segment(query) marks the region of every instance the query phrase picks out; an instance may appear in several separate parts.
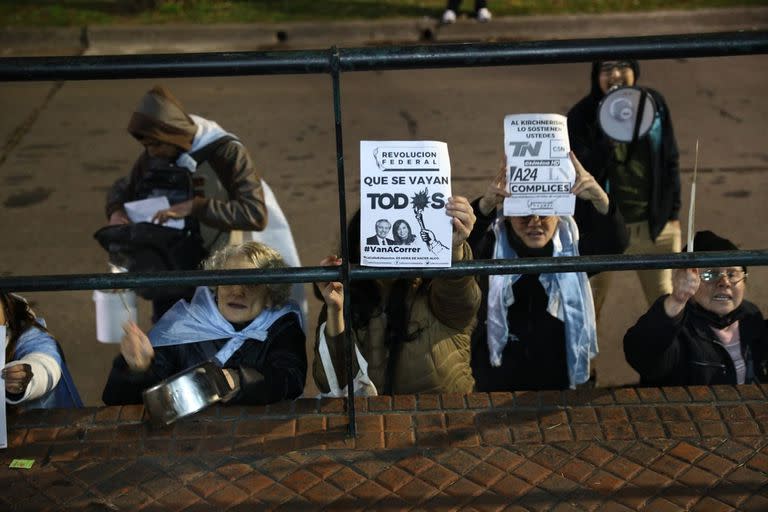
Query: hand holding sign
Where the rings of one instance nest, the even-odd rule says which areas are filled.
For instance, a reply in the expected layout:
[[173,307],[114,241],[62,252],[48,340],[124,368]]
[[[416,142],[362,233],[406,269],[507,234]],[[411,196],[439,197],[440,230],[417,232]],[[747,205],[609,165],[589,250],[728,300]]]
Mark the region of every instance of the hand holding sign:
[[473,228],[476,220],[472,207],[468,200],[464,197],[460,196],[453,196],[448,199],[446,207],[446,215],[452,217],[453,231],[452,244],[454,248],[459,246],[467,239]]
[[570,159],[573,164],[576,171],[576,178],[571,192],[580,199],[590,201],[598,212],[604,215],[608,213],[609,205],[609,198],[605,191],[594,178],[582,165],[578,160],[572,150],[569,154]]

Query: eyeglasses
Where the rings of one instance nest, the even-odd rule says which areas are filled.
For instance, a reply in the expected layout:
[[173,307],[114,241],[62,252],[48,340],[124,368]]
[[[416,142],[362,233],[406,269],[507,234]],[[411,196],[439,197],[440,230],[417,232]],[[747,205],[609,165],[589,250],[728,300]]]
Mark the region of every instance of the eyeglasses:
[[601,63],[600,70],[601,73],[609,73],[616,69],[622,73],[626,72],[633,67],[630,62],[626,61],[610,61]]
[[747,278],[748,273],[742,270],[735,270],[719,271],[715,269],[706,269],[700,272],[700,277],[701,281],[708,283],[718,282],[721,277],[725,276],[728,282],[732,285],[737,284]]

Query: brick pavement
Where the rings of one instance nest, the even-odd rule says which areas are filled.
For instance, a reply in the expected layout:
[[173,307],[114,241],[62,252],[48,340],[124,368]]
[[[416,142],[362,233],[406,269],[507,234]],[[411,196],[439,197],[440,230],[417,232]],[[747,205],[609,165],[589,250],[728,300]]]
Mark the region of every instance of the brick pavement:
[[[165,429],[151,428],[144,420],[141,406],[31,412],[9,417],[9,448],[0,454],[0,486],[14,491],[0,494],[2,510],[285,510],[587,510],[591,511],[666,510],[768,510],[768,385],[567,391],[357,398],[357,438],[347,438],[343,399],[301,400],[262,407],[217,407]],[[35,459],[31,470],[7,468],[13,458]]]

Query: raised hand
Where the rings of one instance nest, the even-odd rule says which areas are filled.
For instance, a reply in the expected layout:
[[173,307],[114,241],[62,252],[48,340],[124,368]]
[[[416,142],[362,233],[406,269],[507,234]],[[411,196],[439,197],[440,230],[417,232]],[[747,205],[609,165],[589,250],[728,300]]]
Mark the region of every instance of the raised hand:
[[695,294],[699,287],[701,282],[698,269],[673,269],[672,274],[672,284],[673,288],[672,292],[665,300],[664,304],[665,310],[668,316],[673,317],[677,316],[684,308],[686,304]]
[[503,201],[507,197],[511,195],[506,189],[506,158],[503,158],[499,170],[487,187],[479,202],[479,209],[486,216],[491,214]]
[[[316,283],[320,290],[327,308],[327,317],[325,331],[328,336],[337,336],[343,332],[345,328],[343,315],[344,293],[342,282],[330,281],[332,282],[320,282]],[[338,266],[342,264],[342,259],[336,255],[332,255],[323,259],[320,263],[321,266]]]
[[[343,286],[341,282],[318,282],[317,285],[323,296],[325,302],[329,309],[333,309],[335,311],[340,311],[343,307],[344,294],[343,290]],[[343,260],[334,254],[323,259],[320,263],[321,266],[340,266]]]
[[135,322],[127,322],[123,325],[124,335],[121,341],[121,353],[126,361],[131,370],[139,372],[146,371],[150,366],[154,357],[154,350],[148,338]]

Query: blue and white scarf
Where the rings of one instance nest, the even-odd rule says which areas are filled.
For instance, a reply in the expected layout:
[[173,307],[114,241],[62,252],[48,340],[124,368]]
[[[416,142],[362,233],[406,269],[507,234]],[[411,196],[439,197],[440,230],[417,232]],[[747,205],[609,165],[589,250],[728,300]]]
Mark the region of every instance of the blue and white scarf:
[[[590,284],[586,272],[540,273],[539,279],[548,297],[547,312],[564,322],[569,383],[571,388],[588,380],[590,376],[590,359],[598,353],[594,306]],[[507,321],[507,310],[514,302],[513,285],[520,278],[519,274],[490,276],[487,309],[487,339],[491,365],[498,368],[501,364],[503,350],[510,339],[517,342],[517,337],[509,332]],[[553,257],[568,256],[578,256],[579,230],[572,216],[560,216],[553,238]],[[518,257],[508,240],[503,217],[499,216],[494,222],[493,228],[496,238],[493,259],[513,259]]]
[[154,347],[184,344],[223,339],[229,340],[213,357],[223,366],[247,340],[252,339],[263,343],[267,338],[268,330],[275,321],[285,315],[295,313],[300,320],[300,310],[294,302],[287,302],[282,307],[265,309],[248,325],[240,331],[235,330],[234,326],[224,318],[219,310],[211,290],[207,287],[198,287],[190,303],[181,300],[165,313],[148,334],[149,339]]

